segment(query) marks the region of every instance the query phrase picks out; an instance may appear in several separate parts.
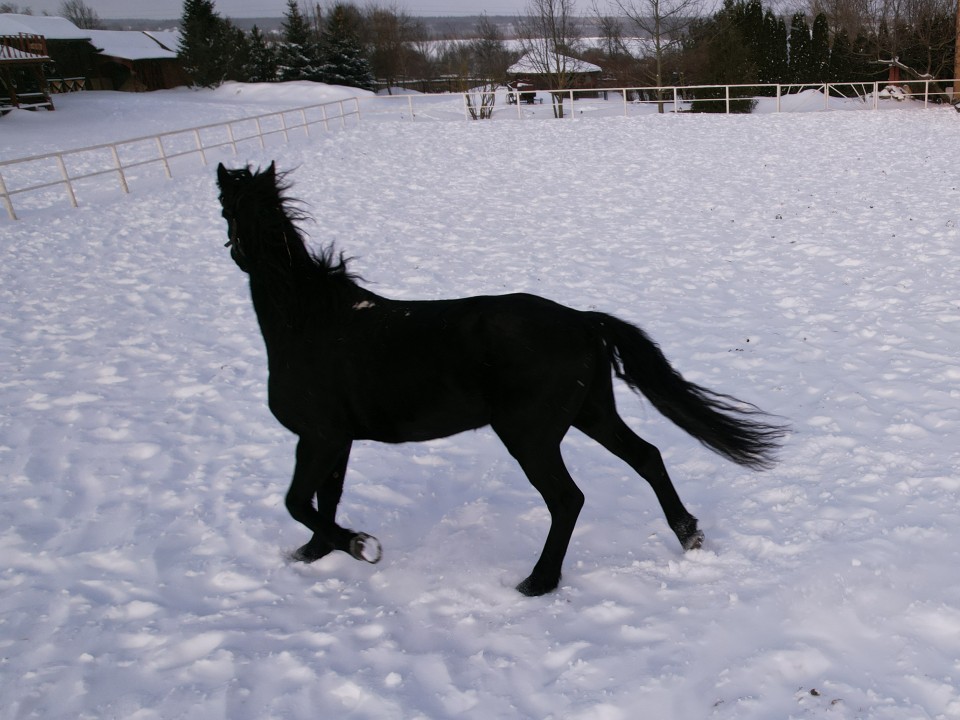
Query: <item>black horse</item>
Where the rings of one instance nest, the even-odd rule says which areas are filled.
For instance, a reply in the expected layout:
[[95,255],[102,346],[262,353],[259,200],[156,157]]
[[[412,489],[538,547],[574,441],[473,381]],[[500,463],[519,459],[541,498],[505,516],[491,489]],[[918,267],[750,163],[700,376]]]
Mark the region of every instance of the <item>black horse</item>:
[[785,428],[767,422],[755,407],[684,380],[642,330],[609,314],[577,311],[536,296],[517,294],[432,301],[400,301],[383,298],[358,285],[342,257],[329,249],[317,254],[306,247],[297,223],[306,218],[285,195],[288,186],[272,164],[264,171],[218,167],[218,182],[232,259],[248,274],[253,303],[268,352],[270,410],[281,423],[299,437],[294,475],[285,502],[291,516],[314,532],[311,540],[294,553],[294,559],[310,563],[336,549],[372,563],[381,559],[380,543],[372,536],[340,527],[334,520],[353,440],[368,439],[391,443],[428,440],[490,425],[545,501],[551,516],[551,526],[539,560],[517,589],[525,595],[540,595],[558,587],[563,561],[584,497],[563,463],[559,444],[573,425],[627,463],[651,485],[683,549],[700,548],[704,535],[677,495],[657,449],[630,430],[616,411],[611,372],[648,398],[660,412],[711,449],[737,463],[754,468],[769,467]]

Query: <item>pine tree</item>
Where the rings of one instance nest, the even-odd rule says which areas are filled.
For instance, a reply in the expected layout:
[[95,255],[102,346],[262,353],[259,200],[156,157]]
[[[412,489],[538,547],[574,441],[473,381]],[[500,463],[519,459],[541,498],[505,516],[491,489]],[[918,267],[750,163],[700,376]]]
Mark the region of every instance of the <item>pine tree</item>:
[[249,50],[247,62],[243,69],[243,74],[247,82],[272,82],[277,80],[277,60],[276,55],[270,46],[268,46],[264,37],[258,26],[254,25],[248,37]]
[[811,82],[813,73],[811,49],[811,36],[805,15],[801,12],[797,12],[793,16],[791,23],[789,39],[789,58],[790,80],[795,83],[802,83]]
[[319,78],[329,84],[350,86],[368,90],[373,88],[373,79],[369,62],[365,56],[358,35],[359,16],[355,8],[338,2],[330,12],[324,27],[320,40],[320,48],[324,59]]
[[827,16],[821,12],[816,15],[813,26],[810,50],[811,58],[811,69],[812,75],[810,79],[819,82],[825,82],[829,80],[829,63],[830,59],[829,30]]
[[847,30],[841,27],[836,33],[830,55],[828,70],[828,80],[832,82],[845,82],[855,79],[853,61],[853,53]]
[[225,79],[228,62],[225,57],[225,35],[224,22],[216,12],[212,0],[185,0],[180,24],[181,36],[178,52],[178,56],[182,66],[193,79],[196,84],[206,87],[218,85]]
[[760,60],[760,78],[763,83],[780,83],[786,80],[787,69],[788,65],[786,32],[783,20],[776,18],[771,10],[767,9],[763,17],[762,44],[762,52]]
[[282,25],[283,38],[278,55],[278,76],[281,81],[300,80],[320,80],[322,61],[316,36],[301,12],[297,0],[287,0],[287,8]]

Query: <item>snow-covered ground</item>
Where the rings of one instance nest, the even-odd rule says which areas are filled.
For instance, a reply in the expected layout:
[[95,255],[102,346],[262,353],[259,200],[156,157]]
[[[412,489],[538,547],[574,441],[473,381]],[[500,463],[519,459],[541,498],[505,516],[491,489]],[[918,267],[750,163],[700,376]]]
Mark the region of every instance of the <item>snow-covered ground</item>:
[[[336,242],[369,284],[384,295],[426,298],[526,290],[578,307],[608,310],[645,327],[685,376],[789,419],[794,429],[777,468],[760,475],[729,464],[700,447],[623,388],[618,397],[624,417],[662,450],[681,495],[708,535],[704,550],[682,554],[648,487],[612,456],[574,432],[564,453],[587,498],[557,593],[529,600],[512,589],[536,560],[549,521],[541,501],[489,430],[420,445],[355,447],[341,512],[343,523],[378,535],[386,555],[375,567],[338,554],[306,567],[283,559],[308,536],[282,506],[295,445],[266,409],[264,352],[243,276],[226,252],[213,169],[150,183],[72,210],[33,211],[17,222],[0,219],[0,468],[0,718],[304,718],[650,718],[756,720],[775,718],[954,718],[960,716],[960,261],[960,116],[953,109],[923,111],[724,116],[672,115],[529,123],[374,123],[237,159],[294,170],[295,192],[317,220],[306,228],[317,244]],[[113,94],[86,93],[44,118],[16,113],[0,120],[0,152],[5,159],[55,144],[42,121],[70,122],[73,146],[103,141],[102,118],[127,137],[252,110],[203,93],[124,96],[132,107],[149,108],[152,126],[110,115]]]

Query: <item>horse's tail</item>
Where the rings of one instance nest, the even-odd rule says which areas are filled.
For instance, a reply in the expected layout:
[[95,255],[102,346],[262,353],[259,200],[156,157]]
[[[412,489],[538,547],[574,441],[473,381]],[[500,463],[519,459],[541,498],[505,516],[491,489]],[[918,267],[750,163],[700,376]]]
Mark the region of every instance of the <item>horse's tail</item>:
[[728,395],[720,394],[686,380],[672,367],[658,346],[638,327],[604,313],[590,313],[597,326],[607,348],[611,365],[617,377],[650,400],[659,412],[706,446],[736,463],[756,469],[768,468],[775,464],[780,441],[787,431],[787,427],[761,420],[767,416],[756,407]]

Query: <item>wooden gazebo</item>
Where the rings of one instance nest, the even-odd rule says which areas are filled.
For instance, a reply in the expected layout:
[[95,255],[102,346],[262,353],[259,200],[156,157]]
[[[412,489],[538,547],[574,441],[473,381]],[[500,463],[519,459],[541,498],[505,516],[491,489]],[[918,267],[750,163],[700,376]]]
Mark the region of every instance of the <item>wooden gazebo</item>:
[[22,33],[16,35],[0,35],[0,115],[14,108],[36,109],[40,108],[55,109],[47,90],[43,66],[52,61],[47,52],[45,37],[38,35]]

